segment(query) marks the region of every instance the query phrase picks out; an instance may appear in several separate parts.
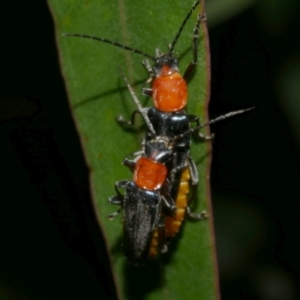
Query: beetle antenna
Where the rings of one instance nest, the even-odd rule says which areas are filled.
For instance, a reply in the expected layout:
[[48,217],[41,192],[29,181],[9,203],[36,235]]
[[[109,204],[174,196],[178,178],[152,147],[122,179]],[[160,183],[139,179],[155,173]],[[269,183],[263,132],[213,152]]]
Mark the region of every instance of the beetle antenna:
[[172,43],[169,48],[169,54],[172,54],[174,50],[174,48],[188,20],[197,6],[201,1],[202,0],[197,0],[193,5],[191,9],[186,16],[181,25]]
[[94,40],[99,41],[110,44],[114,46],[119,47],[126,50],[130,51],[134,53],[140,54],[154,61],[155,61],[155,57],[152,56],[144,52],[137,49],[132,48],[110,40],[103,38],[92,36],[84,34],[70,33],[63,33],[62,36],[73,37],[80,37]]
[[184,137],[186,135],[190,133],[192,133],[199,130],[204,127],[215,123],[228,118],[236,115],[241,114],[254,109],[256,107],[252,107],[243,110],[233,111],[226,114],[220,116],[206,123],[200,125],[196,127],[192,128],[181,134],[174,137],[174,139],[175,141],[180,139]]
[[143,117],[150,131],[153,136],[156,136],[156,133],[150,120],[145,110],[142,106],[132,87],[127,79],[120,68],[119,69],[120,73],[123,78],[136,105],[139,111]]

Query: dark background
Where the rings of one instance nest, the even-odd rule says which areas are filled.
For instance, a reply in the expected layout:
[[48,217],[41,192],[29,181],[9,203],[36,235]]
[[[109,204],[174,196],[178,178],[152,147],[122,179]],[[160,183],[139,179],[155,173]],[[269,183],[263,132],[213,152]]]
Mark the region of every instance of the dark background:
[[[289,77],[289,69],[297,65],[300,46],[298,30],[300,11],[295,1],[289,0],[277,18],[264,14],[260,7],[255,6],[210,29],[212,61],[212,94],[210,106],[211,118],[235,109],[256,106],[256,110],[243,116],[216,124],[211,128],[215,135],[211,179],[221,283],[222,299],[299,299],[300,247],[298,243],[300,183],[299,170],[299,140],[296,114],[299,95],[286,89],[286,82],[291,83],[298,76]],[[89,198],[88,172],[69,110],[64,85],[59,68],[52,21],[46,2],[42,1],[3,2],[2,10],[8,17],[2,19],[2,77],[0,111],[1,157],[2,174],[1,178],[2,196],[0,207],[0,295],[1,299],[55,299],[59,298],[113,299],[114,293],[101,234],[96,223]],[[296,101],[294,109],[287,106],[286,96]],[[293,90],[298,88],[296,79]]]

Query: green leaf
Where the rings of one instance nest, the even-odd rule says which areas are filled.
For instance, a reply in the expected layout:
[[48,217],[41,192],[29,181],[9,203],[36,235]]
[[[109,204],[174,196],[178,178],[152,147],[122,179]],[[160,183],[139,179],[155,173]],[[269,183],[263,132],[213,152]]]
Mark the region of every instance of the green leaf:
[[[91,171],[91,186],[96,214],[106,240],[117,289],[120,299],[218,299],[218,288],[209,184],[210,146],[209,142],[193,143],[192,156],[197,164],[199,175],[199,184],[197,196],[192,205],[193,209],[197,211],[207,210],[209,214],[209,221],[191,222],[187,220],[170,246],[169,252],[156,261],[149,261],[145,267],[137,268],[129,265],[125,260],[121,251],[121,215],[111,222],[106,216],[117,209],[106,200],[115,193],[114,186],[115,181],[132,178],[132,173],[121,164],[125,156],[141,148],[141,135],[134,131],[124,131],[115,121],[115,117],[121,113],[128,120],[135,106],[118,70],[120,67],[132,84],[143,105],[151,106],[151,99],[146,99],[141,94],[142,86],[148,77],[141,63],[144,58],[137,54],[103,43],[77,37],[62,37],[61,33],[80,33],[102,37],[142,50],[154,56],[156,48],[167,52],[169,42],[173,40],[184,18],[192,6],[193,1],[153,0],[149,2],[134,0],[115,1],[95,0],[76,1],[68,0],[49,0],[49,5],[53,13],[62,69],[74,117],[86,157],[86,161]],[[187,109],[189,113],[198,115],[202,121],[207,119],[207,110],[210,81],[210,65],[206,27],[205,22],[201,24],[198,70],[189,84],[189,101]],[[175,53],[180,60],[179,67],[183,73],[192,58],[191,45],[197,12],[194,12],[176,46]],[[204,10],[203,4],[195,11]],[[209,134],[208,127],[202,133]]]

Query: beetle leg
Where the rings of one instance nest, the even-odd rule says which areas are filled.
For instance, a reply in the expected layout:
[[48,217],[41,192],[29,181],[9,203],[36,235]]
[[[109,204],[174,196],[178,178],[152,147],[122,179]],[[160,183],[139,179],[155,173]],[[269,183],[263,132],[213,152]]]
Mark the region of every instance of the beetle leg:
[[116,205],[121,205],[121,208],[116,211],[117,212],[112,213],[107,216],[110,220],[112,220],[120,213],[123,208],[124,196],[120,193],[119,188],[125,188],[127,183],[128,183],[128,180],[124,180],[122,181],[117,181],[115,184],[115,190],[117,194],[117,195],[109,197],[108,199],[109,203]]
[[[196,132],[198,137],[205,140],[210,140],[214,138],[214,134],[213,134],[209,136],[203,135],[200,131],[200,129],[195,131]],[[200,125],[199,118],[197,116],[193,115],[188,115],[188,118],[190,123],[194,122],[196,123],[196,127],[198,127]]]
[[141,114],[139,110],[135,110],[135,112],[134,110],[129,121],[126,121],[124,120],[122,115],[118,115],[116,118],[116,121],[120,124],[124,126],[124,125],[127,126],[131,126],[135,124],[136,113],[137,114]]
[[122,208],[119,208],[118,210],[114,212],[109,214],[108,216],[107,214],[107,218],[110,220],[113,220],[122,210]]
[[198,47],[199,35],[199,31],[200,25],[202,21],[206,21],[206,14],[199,14],[197,20],[196,24],[194,28],[193,43],[193,60],[189,65],[184,73],[183,78],[187,81],[189,80],[194,72],[197,65],[198,59]]
[[152,68],[148,60],[143,60],[142,63],[143,67],[144,66],[148,73],[149,77],[149,78],[146,83],[150,83],[155,76]]
[[192,157],[188,157],[189,164],[188,165],[190,172],[191,179],[191,183],[193,186],[197,186],[199,181],[197,168],[195,162],[190,158]]
[[188,216],[193,219],[198,220],[206,220],[208,219],[208,215],[206,211],[203,211],[199,213],[195,213],[191,212],[191,210],[189,206],[188,205],[186,211]]
[[171,184],[174,182],[176,173],[182,170],[187,167],[189,167],[189,165],[186,161],[185,163],[174,168],[170,171],[171,175],[170,176],[170,180]]
[[126,157],[123,162],[123,165],[129,168],[133,171],[135,167],[136,163],[134,160],[130,160]]
[[170,215],[171,215],[175,214],[176,210],[177,209],[173,199],[170,197],[166,197],[162,196],[162,202],[163,200],[164,209],[165,207]]
[[163,185],[162,190],[162,200],[164,207],[167,211],[168,214],[173,215],[175,214],[177,208],[176,207],[174,199],[171,196],[171,189],[172,187],[170,181],[167,179],[166,179]]
[[152,88],[146,88],[145,86],[146,84],[150,84],[155,76],[155,75],[151,66],[148,60],[143,60],[142,63],[143,67],[144,66],[147,71],[149,75],[149,77],[148,79],[143,86],[142,91],[143,95],[151,97],[152,95]]
[[116,205],[122,205],[123,203],[123,197],[118,195],[114,195],[116,196],[112,196],[108,198],[108,202],[111,204]]
[[[193,192],[190,198],[191,200],[193,199],[197,189],[199,180],[198,179],[198,172],[194,161],[190,157],[188,158],[189,162],[190,180],[193,187]],[[208,218],[208,215],[205,210],[199,213],[195,213],[191,212],[191,210],[190,206],[187,206],[186,212],[189,217],[193,219],[200,220],[204,220]]]
[[146,96],[147,96],[151,97],[152,95],[152,90],[153,92],[152,88],[147,88],[143,87],[142,90],[143,95]]

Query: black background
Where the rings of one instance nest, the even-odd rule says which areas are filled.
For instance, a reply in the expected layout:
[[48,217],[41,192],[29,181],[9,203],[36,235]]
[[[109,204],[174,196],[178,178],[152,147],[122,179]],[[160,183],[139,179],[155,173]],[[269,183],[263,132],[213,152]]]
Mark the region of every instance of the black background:
[[[114,299],[114,290],[101,235],[95,220],[89,197],[88,172],[69,110],[63,82],[59,68],[52,21],[46,2],[42,1],[19,1],[2,3],[3,18],[1,38],[2,42],[2,77],[0,111],[1,157],[2,162],[0,218],[1,245],[0,256],[0,292],[9,299],[52,299],[57,298]],[[215,135],[211,179],[221,283],[222,299],[297,299],[299,295],[299,272],[300,268],[298,236],[299,194],[299,151],[296,137],[288,122],[288,114],[283,112],[276,86],[278,70],[288,58],[299,52],[300,44],[297,33],[299,26],[299,11],[292,14],[285,29],[274,35],[268,33],[261,27],[254,10],[250,9],[210,30],[212,61],[212,94],[210,106],[211,118],[235,109],[256,106],[256,111],[215,125],[211,128]]]

